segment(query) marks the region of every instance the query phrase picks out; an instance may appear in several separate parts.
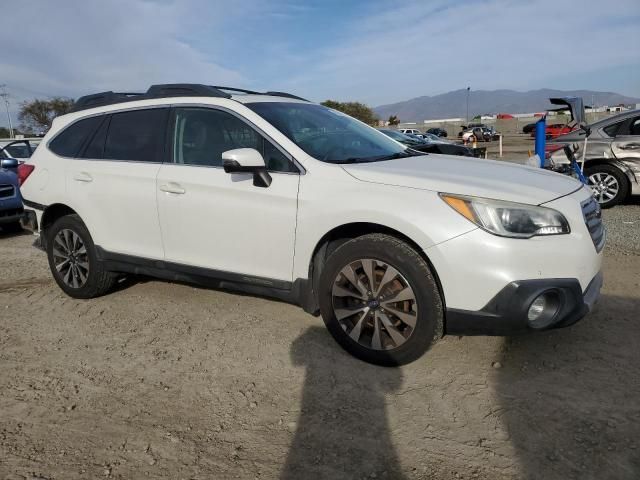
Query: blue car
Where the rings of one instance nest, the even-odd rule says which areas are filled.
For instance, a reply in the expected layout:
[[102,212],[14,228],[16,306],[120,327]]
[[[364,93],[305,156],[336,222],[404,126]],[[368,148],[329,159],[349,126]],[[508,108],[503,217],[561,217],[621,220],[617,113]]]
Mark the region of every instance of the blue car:
[[18,161],[11,158],[0,159],[0,229],[4,232],[16,232],[22,229],[20,221],[24,215],[22,197],[19,189],[19,185],[17,173]]

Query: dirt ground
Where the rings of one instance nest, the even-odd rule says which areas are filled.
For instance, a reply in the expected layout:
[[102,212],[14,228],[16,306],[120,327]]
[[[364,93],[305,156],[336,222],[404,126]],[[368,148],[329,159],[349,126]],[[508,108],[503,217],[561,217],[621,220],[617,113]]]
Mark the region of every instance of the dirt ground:
[[[604,294],[593,313],[572,328],[513,338],[446,337],[421,359],[403,368],[387,369],[368,365],[343,353],[324,329],[321,321],[286,303],[140,278],[127,279],[115,292],[96,300],[79,301],[66,297],[51,280],[43,253],[31,247],[32,235],[0,235],[0,479],[151,478],[190,479],[262,478],[311,479],[631,479],[640,478],[640,251],[620,251],[615,244],[606,247]],[[640,204],[630,208],[640,227]]]

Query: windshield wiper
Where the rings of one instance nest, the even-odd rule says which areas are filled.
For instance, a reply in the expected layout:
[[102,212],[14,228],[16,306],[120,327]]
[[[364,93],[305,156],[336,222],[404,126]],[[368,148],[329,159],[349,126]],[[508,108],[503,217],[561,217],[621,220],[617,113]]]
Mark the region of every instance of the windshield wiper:
[[414,153],[408,149],[402,152],[399,152],[385,156],[379,157],[374,157],[373,161],[393,160],[394,159],[405,158],[415,156],[423,154],[421,153],[416,152]]
[[363,163],[396,159],[422,155],[425,153],[409,150],[411,149],[406,150],[401,152],[397,152],[393,154],[381,156],[361,157],[353,157],[333,162],[340,164],[344,164]]

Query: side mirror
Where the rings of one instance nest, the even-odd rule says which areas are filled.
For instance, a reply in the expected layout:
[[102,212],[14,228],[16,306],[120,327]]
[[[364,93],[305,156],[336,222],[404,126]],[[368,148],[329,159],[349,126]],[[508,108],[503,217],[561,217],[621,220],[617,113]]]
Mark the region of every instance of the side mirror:
[[18,160],[13,158],[8,158],[6,159],[2,159],[0,165],[1,168],[6,169],[13,170],[17,169],[17,168],[19,164]]
[[272,179],[266,168],[265,162],[262,156],[257,150],[250,148],[241,148],[227,151],[222,153],[223,166],[226,173],[253,173],[253,185],[259,187],[265,188],[271,185]]

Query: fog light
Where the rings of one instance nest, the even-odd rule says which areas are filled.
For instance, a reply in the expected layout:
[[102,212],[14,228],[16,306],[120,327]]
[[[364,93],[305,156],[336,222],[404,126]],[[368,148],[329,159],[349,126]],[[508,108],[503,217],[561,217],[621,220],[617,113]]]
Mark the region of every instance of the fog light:
[[547,291],[536,297],[529,307],[527,315],[529,325],[533,328],[540,329],[548,327],[556,320],[557,314],[560,309],[560,297],[556,291]]
[[537,297],[532,303],[528,311],[528,318],[529,322],[533,322],[540,318],[540,317],[544,312],[547,302],[544,294]]

